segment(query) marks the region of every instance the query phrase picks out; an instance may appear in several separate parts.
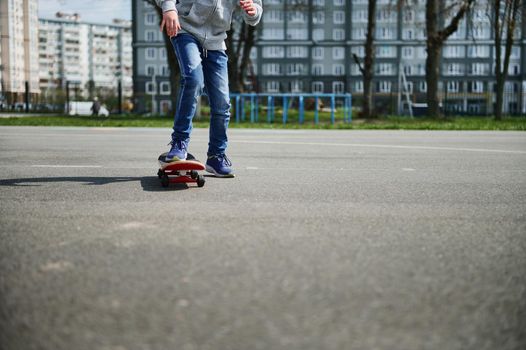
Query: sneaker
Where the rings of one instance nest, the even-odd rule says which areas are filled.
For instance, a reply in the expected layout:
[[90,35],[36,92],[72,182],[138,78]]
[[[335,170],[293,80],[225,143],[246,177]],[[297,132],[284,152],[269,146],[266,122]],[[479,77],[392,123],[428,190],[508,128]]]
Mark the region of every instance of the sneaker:
[[213,174],[218,177],[234,177],[234,175],[231,168],[232,164],[226,155],[222,154],[224,155],[219,155],[209,156],[206,163],[206,171]]
[[166,158],[165,157],[166,162],[171,162],[175,161],[186,160],[187,156],[187,142],[180,140],[172,140],[174,141],[170,142],[171,148],[169,152],[167,153]]

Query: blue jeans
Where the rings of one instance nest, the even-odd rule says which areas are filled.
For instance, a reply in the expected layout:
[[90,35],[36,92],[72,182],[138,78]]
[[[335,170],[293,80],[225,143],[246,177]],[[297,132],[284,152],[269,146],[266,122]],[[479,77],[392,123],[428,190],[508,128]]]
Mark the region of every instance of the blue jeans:
[[225,51],[221,50],[208,51],[204,50],[196,38],[189,33],[181,33],[171,39],[178,61],[181,73],[181,83],[173,129],[172,140],[181,140],[189,142],[192,129],[192,120],[195,114],[199,96],[204,93],[208,96],[211,113],[209,136],[208,156],[224,154],[227,147],[227,131],[230,118],[230,102],[229,95],[227,57]]

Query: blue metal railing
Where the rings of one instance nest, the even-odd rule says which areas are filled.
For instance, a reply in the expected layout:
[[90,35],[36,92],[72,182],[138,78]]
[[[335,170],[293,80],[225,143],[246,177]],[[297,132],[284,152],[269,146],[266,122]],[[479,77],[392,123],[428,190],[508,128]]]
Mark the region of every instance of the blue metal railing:
[[281,102],[282,110],[282,121],[284,125],[288,122],[290,105],[293,100],[298,98],[298,120],[301,125],[305,122],[305,100],[309,98],[314,98],[314,123],[319,124],[320,99],[330,99],[330,116],[331,124],[336,123],[336,105],[337,101],[341,101],[341,105],[343,109],[343,121],[347,123],[352,122],[352,95],[348,93],[344,94],[314,93],[263,93],[259,94],[253,93],[231,93],[230,97],[233,103],[235,114],[234,118],[236,122],[246,121],[245,103],[249,100],[250,112],[250,123],[259,122],[259,106],[261,102],[266,100],[267,112],[267,122],[272,123],[275,119],[276,101]]

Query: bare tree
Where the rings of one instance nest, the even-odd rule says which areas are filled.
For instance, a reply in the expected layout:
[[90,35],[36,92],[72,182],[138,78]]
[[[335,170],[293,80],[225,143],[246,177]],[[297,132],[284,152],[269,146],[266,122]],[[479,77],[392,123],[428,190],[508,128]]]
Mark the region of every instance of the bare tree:
[[229,58],[228,65],[230,90],[233,92],[244,92],[245,88],[244,82],[247,77],[248,68],[250,63],[250,54],[255,44],[256,27],[248,25],[243,21],[242,16],[239,9],[236,9],[233,15],[233,22],[230,29],[227,33],[226,45],[227,47],[227,54]]
[[368,0],[368,14],[367,33],[364,48],[365,54],[363,67],[360,63],[356,54],[353,54],[354,59],[357,64],[362,75],[364,91],[363,98],[362,116],[365,118],[370,118],[373,114],[373,108],[372,93],[374,73],[375,51],[374,43],[375,39],[376,23],[376,0]]
[[[427,96],[428,110],[428,116],[436,118],[440,117],[438,91],[441,51],[446,40],[454,33],[458,30],[459,24],[473,4],[476,0],[464,0],[453,3],[449,8],[446,8],[446,0],[426,0],[426,27],[427,35],[426,46],[427,50],[426,69]],[[446,27],[441,28],[440,22],[440,18],[449,12],[455,13]]]
[[[503,99],[505,82],[507,78],[515,31],[520,20],[520,11],[522,4],[522,0],[492,0],[490,8],[493,17],[494,37],[496,57],[496,65],[495,69],[496,79],[496,96],[495,119],[502,120]],[[504,62],[502,62],[502,44],[504,33],[505,35]]]

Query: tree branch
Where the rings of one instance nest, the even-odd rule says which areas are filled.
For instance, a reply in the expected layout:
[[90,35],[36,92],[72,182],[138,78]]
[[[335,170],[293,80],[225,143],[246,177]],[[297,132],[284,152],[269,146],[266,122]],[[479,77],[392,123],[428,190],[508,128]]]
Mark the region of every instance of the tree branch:
[[459,25],[466,12],[470,9],[475,0],[467,0],[463,2],[460,8],[447,27],[442,30],[438,32],[438,36],[441,41],[445,41],[448,37],[458,30]]
[[361,73],[363,76],[365,73],[365,71],[362,65],[359,60],[359,59],[357,55],[353,53],[353,56],[354,60],[358,66]]

